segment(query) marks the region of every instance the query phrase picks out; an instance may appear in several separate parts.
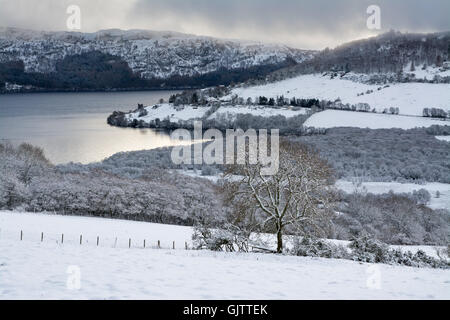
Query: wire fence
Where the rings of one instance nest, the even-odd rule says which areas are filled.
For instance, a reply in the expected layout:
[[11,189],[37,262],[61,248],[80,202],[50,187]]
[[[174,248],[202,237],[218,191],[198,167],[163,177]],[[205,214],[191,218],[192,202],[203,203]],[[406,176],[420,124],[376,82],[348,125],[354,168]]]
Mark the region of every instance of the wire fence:
[[121,248],[136,249],[160,249],[183,250],[191,250],[192,248],[190,241],[170,241],[157,239],[137,237],[112,236],[100,235],[95,236],[91,233],[75,235],[74,233],[50,233],[19,230],[15,231],[11,230],[5,230],[0,228],[0,242],[2,239],[15,240],[23,242],[46,243],[55,243],[59,245],[71,245],[97,247]]

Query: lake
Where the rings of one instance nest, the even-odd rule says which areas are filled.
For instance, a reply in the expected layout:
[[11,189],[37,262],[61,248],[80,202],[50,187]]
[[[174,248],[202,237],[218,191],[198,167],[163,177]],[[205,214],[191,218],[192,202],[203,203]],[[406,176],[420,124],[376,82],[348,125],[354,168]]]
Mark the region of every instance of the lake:
[[72,162],[86,163],[99,161],[120,151],[132,151],[157,148],[176,144],[167,133],[148,129],[119,128],[109,126],[106,122],[108,115],[115,111],[128,111],[136,109],[139,102],[148,105],[157,103],[160,98],[168,99],[176,91],[146,91],[142,92],[100,92],[78,93],[39,93],[0,95],[0,139],[6,139],[15,144],[25,142],[42,147],[52,163],[57,164]]

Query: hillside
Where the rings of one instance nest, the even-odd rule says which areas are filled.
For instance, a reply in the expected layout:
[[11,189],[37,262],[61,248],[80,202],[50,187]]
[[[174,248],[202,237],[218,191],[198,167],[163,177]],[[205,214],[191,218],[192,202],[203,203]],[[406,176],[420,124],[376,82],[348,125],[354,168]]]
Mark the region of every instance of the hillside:
[[[119,30],[105,30],[94,33],[56,32],[43,32],[9,28],[0,28],[0,81],[21,85],[29,85],[51,89],[94,89],[117,88],[180,87],[226,84],[263,76],[280,68],[299,63],[312,57],[315,52],[290,48],[282,45],[268,45],[257,43],[218,39],[172,32],[162,32],[138,30],[123,31]],[[117,82],[110,80],[117,74]]]
[[380,74],[385,75],[380,77],[374,76],[370,81],[379,82],[385,81],[386,75],[391,78],[402,81],[412,81],[422,80],[421,77],[414,78],[401,73],[425,69],[429,66],[442,67],[450,58],[450,32],[419,34],[403,33],[392,31],[375,37],[355,41],[343,44],[333,49],[328,48],[317,54],[314,58],[294,66],[275,72],[269,78],[273,80],[278,80],[296,76],[300,74],[321,72],[336,71],[370,74]]

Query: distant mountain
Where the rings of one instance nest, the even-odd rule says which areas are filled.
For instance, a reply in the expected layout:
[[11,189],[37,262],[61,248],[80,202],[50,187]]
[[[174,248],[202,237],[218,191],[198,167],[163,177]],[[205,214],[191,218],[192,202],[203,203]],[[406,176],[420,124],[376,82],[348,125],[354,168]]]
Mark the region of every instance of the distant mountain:
[[120,30],[106,30],[93,33],[61,32],[50,32],[34,31],[12,28],[0,28],[0,87],[3,82],[53,89],[95,89],[205,86],[209,85],[226,84],[263,76],[281,68],[291,66],[312,58],[315,52],[296,49],[281,45],[270,45],[258,43],[219,39],[172,32],[162,32],[139,30],[124,31]]
[[450,32],[446,32],[425,34],[414,34],[391,31],[376,37],[350,42],[337,47],[334,49],[326,49],[316,54],[313,58],[296,65],[275,72],[270,76],[271,80],[279,80],[295,76],[300,74],[322,72],[337,71],[370,74],[379,73],[377,74],[398,73],[405,71],[414,71],[414,69],[420,67],[425,69],[429,66],[440,67],[447,65],[450,58]]

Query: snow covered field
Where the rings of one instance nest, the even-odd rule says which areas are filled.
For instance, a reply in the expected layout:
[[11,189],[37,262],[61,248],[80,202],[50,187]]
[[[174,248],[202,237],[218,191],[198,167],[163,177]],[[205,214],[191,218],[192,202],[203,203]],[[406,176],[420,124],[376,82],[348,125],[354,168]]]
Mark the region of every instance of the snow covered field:
[[386,114],[370,113],[335,110],[325,110],[325,111],[313,114],[303,125],[307,127],[325,128],[342,127],[353,127],[375,129],[384,129],[397,128],[406,130],[418,127],[429,127],[433,125],[450,125],[450,121],[444,121],[435,119],[412,116],[390,115]]
[[[339,98],[345,104],[368,103],[371,108],[375,108],[378,113],[366,113],[349,111],[329,110],[315,114],[306,122],[305,126],[322,128],[343,127],[357,127],[374,129],[385,128],[394,128],[409,129],[417,127],[428,127],[432,125],[450,125],[449,121],[421,117],[425,108],[439,108],[446,111],[450,110],[450,84],[412,83],[392,83],[388,87],[377,85],[369,85],[343,78],[331,79],[329,75],[310,74],[260,86],[236,88],[231,92],[245,99],[250,98],[254,99],[260,96],[275,98],[282,95],[286,98],[314,98],[334,101]],[[139,118],[139,112],[126,115],[129,120],[142,120],[147,123],[157,118],[161,120],[168,119],[172,122],[184,121],[203,118],[208,111],[210,107],[203,107],[183,106],[175,107],[169,104],[161,104],[156,109],[152,106],[146,107],[148,114]],[[283,115],[287,118],[306,113],[306,109],[294,110],[287,108],[276,108],[240,105],[234,106],[222,106],[208,117],[211,119],[226,115],[233,117],[237,114],[249,114],[266,117],[276,115]],[[383,110],[391,108],[400,108],[400,115],[382,114]],[[230,95],[221,99],[229,101]],[[353,73],[345,77],[356,77]]]
[[[417,191],[421,189],[426,189],[431,195],[431,200],[428,206],[434,209],[450,209],[450,184],[438,183],[429,183],[421,185],[410,183],[382,182],[363,182],[358,189],[366,188],[367,192],[378,194],[388,193],[391,190],[397,193],[412,193],[413,191]],[[336,184],[336,187],[346,192],[350,193],[355,192],[356,186],[352,181],[338,180]],[[440,191],[440,197],[436,199],[436,192]]]
[[[0,299],[450,299],[450,271],[442,270],[365,264],[348,261],[258,254],[218,253],[203,251],[158,249],[144,248],[137,241],[129,250],[127,238],[140,239],[160,239],[164,244],[173,240],[181,242],[190,238],[190,228],[136,222],[80,217],[65,217],[50,215],[0,212]],[[79,245],[79,233],[83,233],[90,242]],[[98,235],[103,240],[98,248],[92,239]],[[62,231],[66,232],[64,245],[58,239]],[[24,229],[24,240],[20,241],[19,229]],[[44,242],[40,242],[40,231],[45,231]],[[118,236],[120,240],[115,248],[112,240]]]
[[[323,76],[319,74],[314,74],[310,75],[305,75],[265,85],[245,88],[236,88],[232,92],[245,99],[249,97],[253,99],[259,96],[274,97],[284,95],[285,98],[315,98],[333,101],[340,98],[343,104],[347,104],[368,103],[372,108],[376,108],[377,112],[382,112],[385,108],[396,107],[400,108],[400,114],[422,116],[423,108],[441,108],[445,110],[450,109],[450,84],[410,83],[404,83],[392,84],[387,88],[377,89],[384,86],[376,85],[370,85],[339,78],[332,79],[328,76]],[[368,90],[373,90],[373,93],[365,94]],[[357,96],[362,93],[365,95]]]
[[219,117],[217,116],[226,115],[234,117],[238,114],[251,114],[257,116],[267,117],[281,115],[287,118],[293,117],[301,114],[305,114],[308,109],[304,108],[298,110],[294,110],[287,108],[273,108],[261,106],[241,106],[224,106],[219,108],[215,113],[211,115],[208,119],[213,119]]
[[450,70],[442,71],[442,68],[433,66],[429,66],[425,68],[423,64],[416,66],[414,71],[411,71],[411,63],[404,67],[404,73],[410,74],[414,75],[416,79],[420,79],[433,80],[436,76],[445,77],[449,77],[450,75]]
[[170,104],[162,104],[157,106],[154,110],[153,106],[149,106],[145,108],[148,114],[139,118],[139,113],[132,113],[127,115],[128,120],[135,120],[133,119],[141,120],[147,123],[153,120],[158,119],[163,120],[169,118],[173,122],[177,123],[179,120],[186,121],[192,119],[202,118],[209,109],[210,108],[205,107],[195,108],[192,106],[184,106],[177,110],[177,107]]
[[[163,120],[169,118],[171,122],[178,123],[179,120],[185,121],[199,119],[205,116],[205,114],[209,111],[210,107],[196,107],[188,105],[176,107],[169,104],[159,104],[156,109],[152,106],[146,107],[147,115],[140,117],[138,112],[127,114],[126,116],[128,120],[141,120],[148,123],[157,119]],[[236,106],[225,106],[221,107],[208,117],[208,119],[214,119],[220,117],[226,116],[227,119],[231,119],[235,118],[237,114],[251,114],[255,116],[260,116],[267,117],[279,115],[285,116],[287,118],[306,113],[307,109],[293,110],[289,108],[275,108],[255,106],[238,105]]]

